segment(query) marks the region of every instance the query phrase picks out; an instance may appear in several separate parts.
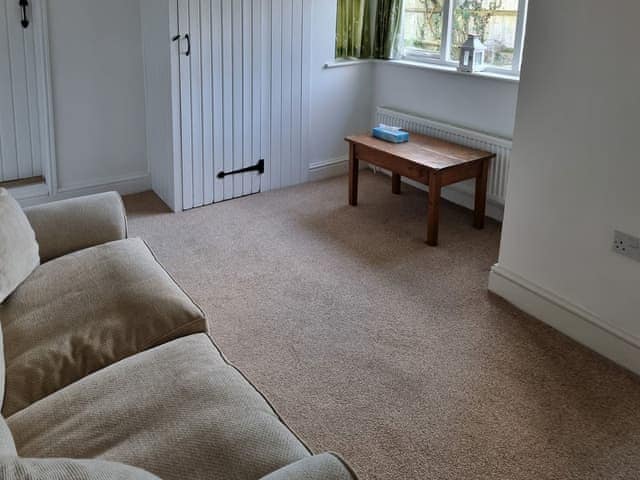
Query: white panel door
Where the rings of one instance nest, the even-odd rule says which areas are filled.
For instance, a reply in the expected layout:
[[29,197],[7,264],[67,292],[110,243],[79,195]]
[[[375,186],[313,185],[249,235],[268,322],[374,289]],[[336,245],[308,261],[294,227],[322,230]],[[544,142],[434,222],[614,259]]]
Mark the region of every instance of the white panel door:
[[[308,139],[309,45],[309,13],[312,0],[177,0],[178,34],[173,41],[179,42],[180,98],[181,148],[183,208],[188,209],[303,182],[307,179],[307,160],[303,151]],[[264,160],[264,175],[255,171],[241,172],[258,164],[259,160]]]
[[[19,0],[0,0],[0,182],[43,176],[43,166],[48,160],[48,109],[46,89],[45,55],[43,39],[43,35],[46,7],[41,0],[30,0],[24,7],[24,12]],[[26,21],[23,26],[23,13]]]

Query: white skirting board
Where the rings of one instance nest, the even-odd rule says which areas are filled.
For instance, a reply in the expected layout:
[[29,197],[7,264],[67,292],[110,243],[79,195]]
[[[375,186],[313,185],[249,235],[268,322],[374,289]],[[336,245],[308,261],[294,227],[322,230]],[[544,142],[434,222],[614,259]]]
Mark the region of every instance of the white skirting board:
[[489,290],[511,303],[518,308],[542,321],[575,340],[635,373],[640,375],[640,339],[609,324],[594,314],[570,302],[506,269],[500,265],[495,265],[491,271],[489,283]]
[[46,192],[50,188],[46,185],[36,185],[13,190],[12,193],[23,207],[31,206],[59,200],[111,191],[115,191],[122,195],[127,195],[151,190],[151,178],[149,174],[142,174],[121,178],[105,179],[99,182],[85,184],[57,189],[53,195]]
[[339,176],[346,175],[348,172],[348,157],[344,156],[324,161],[310,164],[308,177],[309,181],[318,181]]

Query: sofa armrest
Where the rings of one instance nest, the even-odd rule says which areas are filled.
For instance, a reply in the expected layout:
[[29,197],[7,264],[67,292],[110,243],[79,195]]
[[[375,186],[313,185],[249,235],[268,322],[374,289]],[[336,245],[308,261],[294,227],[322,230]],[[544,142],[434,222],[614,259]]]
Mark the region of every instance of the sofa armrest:
[[336,455],[330,453],[326,453],[321,455],[310,456],[280,469],[262,478],[261,480],[357,480],[356,475],[347,464]]
[[107,193],[54,202],[24,209],[26,214],[35,232],[40,249],[40,256],[42,263],[72,252],[113,241],[125,239],[127,235],[126,213],[121,197],[115,192]]

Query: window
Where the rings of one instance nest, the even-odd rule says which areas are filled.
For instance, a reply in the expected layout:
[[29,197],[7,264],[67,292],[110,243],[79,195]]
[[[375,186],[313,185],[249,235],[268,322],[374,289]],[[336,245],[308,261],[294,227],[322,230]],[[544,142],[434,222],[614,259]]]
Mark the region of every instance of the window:
[[454,66],[458,64],[460,47],[470,33],[478,34],[487,48],[485,59],[488,71],[515,75],[519,74],[527,4],[527,0],[404,0],[403,36],[404,56],[408,60],[438,63]]

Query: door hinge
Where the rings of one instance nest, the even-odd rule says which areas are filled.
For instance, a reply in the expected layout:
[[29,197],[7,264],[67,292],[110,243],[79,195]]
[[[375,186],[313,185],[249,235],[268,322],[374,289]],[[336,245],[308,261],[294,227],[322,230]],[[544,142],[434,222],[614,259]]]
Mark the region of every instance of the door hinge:
[[222,171],[218,173],[217,178],[222,179],[227,176],[244,173],[249,172],[257,171],[261,175],[265,173],[265,163],[263,158],[257,164],[252,166],[241,169],[228,172]]

